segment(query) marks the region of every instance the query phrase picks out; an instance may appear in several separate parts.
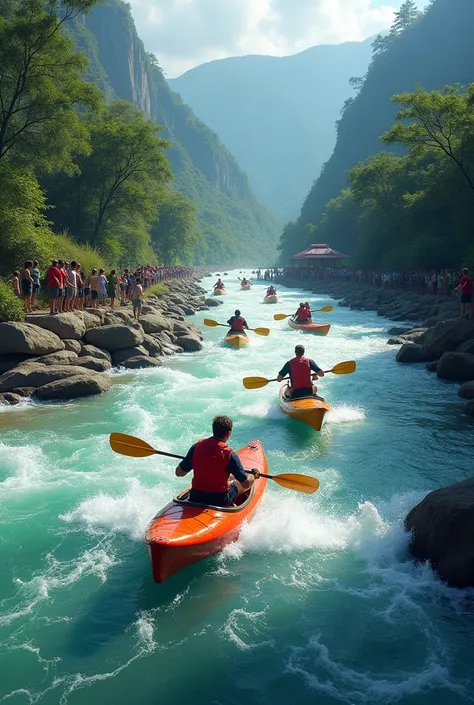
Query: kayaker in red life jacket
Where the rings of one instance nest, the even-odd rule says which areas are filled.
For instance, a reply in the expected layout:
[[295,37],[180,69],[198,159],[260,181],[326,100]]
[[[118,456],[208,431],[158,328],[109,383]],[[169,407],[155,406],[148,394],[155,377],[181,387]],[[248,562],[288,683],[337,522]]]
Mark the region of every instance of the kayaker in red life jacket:
[[277,379],[280,383],[286,377],[290,377],[291,398],[298,398],[310,396],[317,394],[317,388],[312,383],[312,372],[319,377],[324,377],[324,371],[316,364],[314,360],[304,357],[305,349],[302,345],[295,346],[295,353],[296,357],[286,363],[278,374]]
[[241,286],[245,286],[251,283],[244,277],[241,282]]
[[216,289],[221,289],[221,290],[225,289],[225,286],[221,279],[219,278],[218,282],[215,284],[213,288]]
[[238,496],[250,490],[255,480],[260,477],[260,472],[256,470],[246,471],[243,467],[238,455],[226,444],[232,432],[233,424],[232,420],[226,416],[217,416],[213,419],[212,426],[213,436],[199,441],[191,447],[186,456],[176,468],[175,473],[177,477],[183,477],[193,470],[192,488],[189,497],[189,501],[218,506],[230,506],[234,503]]
[[274,288],[272,284],[267,290],[267,296],[273,296],[277,293],[275,288]]
[[230,327],[230,333],[238,333],[246,335],[246,329],[250,329],[245,319],[241,315],[240,310],[235,310],[235,315],[230,318],[227,323]]
[[303,302],[301,302],[298,309],[292,318],[298,323],[307,323],[311,318],[311,311],[307,308]]

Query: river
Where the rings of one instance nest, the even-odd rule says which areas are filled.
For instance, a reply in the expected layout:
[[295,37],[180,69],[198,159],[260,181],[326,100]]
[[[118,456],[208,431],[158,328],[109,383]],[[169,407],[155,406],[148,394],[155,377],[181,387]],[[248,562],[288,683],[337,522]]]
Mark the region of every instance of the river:
[[[270,338],[253,336],[248,350],[222,349],[223,328],[204,328],[204,351],[170,358],[164,367],[116,377],[112,390],[104,396],[63,405],[28,405],[0,412],[0,701],[11,704],[74,705],[185,703],[196,705],[287,705],[400,702],[406,705],[453,705],[472,701],[473,593],[449,589],[425,566],[410,561],[402,522],[407,511],[432,489],[472,476],[472,425],[461,414],[454,388],[415,366],[398,366],[386,341],[390,322],[371,313],[339,308],[319,319],[333,323],[328,337],[309,337],[272,320],[274,312],[292,312],[305,294],[279,286],[280,305],[263,306],[263,284],[240,292],[236,272],[224,278],[229,292],[222,307],[192,317],[198,325],[206,315],[224,322],[238,305],[251,326],[270,326]],[[137,435],[163,450],[183,454],[197,438],[208,435],[214,414],[227,413],[235,422],[232,444],[235,449],[258,437],[265,444],[271,472],[301,472],[319,477],[320,491],[309,497],[269,484],[255,519],[244,527],[241,537],[222,554],[192,566],[161,585],[154,584],[142,536],[149,519],[184,485],[173,473],[175,462],[163,458],[131,459],[112,454],[107,435],[116,430]],[[305,342],[309,355],[326,369],[343,360],[356,359],[357,371],[348,377],[327,375],[318,386],[333,408],[320,435],[279,412],[276,383],[258,391],[245,391],[240,380],[249,373],[273,378],[298,342]],[[310,296],[313,309],[332,302],[325,296]],[[209,289],[215,278],[203,280]]]

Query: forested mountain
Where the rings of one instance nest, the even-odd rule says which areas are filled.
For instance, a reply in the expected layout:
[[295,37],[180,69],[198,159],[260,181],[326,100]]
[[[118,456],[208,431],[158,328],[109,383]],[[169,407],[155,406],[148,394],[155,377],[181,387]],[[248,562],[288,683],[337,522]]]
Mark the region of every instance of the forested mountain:
[[264,256],[271,261],[275,253],[278,228],[273,218],[257,201],[244,174],[234,158],[220,141],[216,134],[198,119],[194,114],[168,86],[154,56],[146,53],[137,35],[128,4],[118,0],[96,5],[88,14],[78,17],[69,29],[77,45],[90,60],[88,78],[105,91],[109,99],[116,97],[129,101],[144,111],[147,116],[164,128],[161,136],[172,144],[167,153],[174,175],[174,186],[195,203],[200,234],[200,245],[196,250],[196,261],[219,261],[248,260],[249,256]]
[[[467,87],[474,79],[474,43],[471,36],[474,23],[474,2],[470,0],[433,0],[424,13],[418,14],[414,2],[406,0],[387,39],[381,38],[374,43],[374,57],[357,97],[348,104],[339,123],[336,147],[305,200],[297,224],[287,224],[280,243],[284,259],[311,241],[329,241],[334,246],[355,254],[361,264],[392,263],[401,259],[417,267],[429,261],[433,267],[458,263],[449,260],[464,256],[468,246],[467,224],[471,216],[472,191],[469,175],[471,169],[474,117],[469,95],[456,85]],[[406,124],[407,120],[415,126],[410,135]],[[443,94],[438,92],[446,86],[454,87]],[[400,121],[391,129],[401,108]],[[377,159],[368,159],[385,150]]]
[[168,82],[171,87],[178,92],[204,122],[214,129],[248,175],[251,185],[259,200],[281,219],[295,217],[302,201],[314,177],[330,154],[336,139],[335,123],[346,99],[354,93],[348,79],[365,74],[371,57],[371,40],[362,43],[354,42],[331,46],[318,46],[289,57],[251,56],[223,59],[203,64]]

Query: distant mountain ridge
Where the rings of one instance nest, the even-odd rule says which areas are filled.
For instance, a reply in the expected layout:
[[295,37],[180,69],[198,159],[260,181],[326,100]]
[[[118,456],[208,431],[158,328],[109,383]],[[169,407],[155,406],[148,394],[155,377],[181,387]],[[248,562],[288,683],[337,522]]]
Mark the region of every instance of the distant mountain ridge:
[[178,78],[168,80],[169,84],[206,124],[210,126],[235,156],[249,178],[250,184],[258,199],[282,220],[296,216],[304,197],[325,161],[329,158],[336,139],[336,122],[346,99],[355,94],[349,85],[349,77],[365,75],[371,56],[371,38],[363,42],[351,42],[338,45],[320,45],[288,57],[278,57],[255,55],[217,60],[203,64],[188,71]]

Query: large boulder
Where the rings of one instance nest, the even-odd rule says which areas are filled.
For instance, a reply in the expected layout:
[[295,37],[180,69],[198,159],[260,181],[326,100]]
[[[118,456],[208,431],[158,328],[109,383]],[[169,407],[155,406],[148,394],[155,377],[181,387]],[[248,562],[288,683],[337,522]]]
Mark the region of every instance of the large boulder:
[[11,405],[16,405],[25,400],[23,396],[11,392],[7,392],[0,395],[0,403],[5,403]]
[[156,358],[153,358],[142,355],[139,355],[129,358],[123,362],[121,366],[127,369],[136,369],[158,367],[162,366],[162,362]]
[[54,333],[61,339],[73,339],[78,340],[82,338],[87,330],[83,319],[75,313],[69,312],[53,315],[46,314],[40,315],[35,314],[26,317],[26,322],[33,324],[50,331]]
[[0,375],[8,371],[27,361],[36,361],[36,356],[27,355],[19,354],[8,354],[6,355],[0,355]]
[[470,400],[470,399],[474,399],[474,381],[469,381],[462,384],[458,391],[458,395],[462,398]]
[[440,358],[443,353],[454,351],[463,343],[474,338],[474,321],[469,321],[465,319],[458,318],[438,322],[435,328],[428,330],[424,343],[425,350],[428,360],[434,360]]
[[474,355],[466,353],[448,352],[443,354],[438,363],[437,370],[437,374],[439,378],[448,380],[464,382],[474,380]]
[[195,336],[191,335],[186,335],[178,337],[178,345],[183,348],[185,352],[195,352],[203,349],[203,345],[199,339]]
[[75,362],[78,358],[78,356],[75,352],[64,350],[35,358],[35,362],[38,363],[47,365],[70,364],[75,364]]
[[44,401],[49,400],[67,400],[82,397],[86,397],[103,393],[109,389],[111,385],[110,379],[106,376],[90,373],[77,375],[64,379],[51,382],[39,388],[36,392],[36,397],[40,400]]
[[80,356],[75,363],[75,366],[95,371],[96,372],[103,372],[109,370],[112,366],[110,361],[108,359],[100,358],[89,356]]
[[13,390],[13,392],[21,397],[26,398],[31,397],[36,392],[36,388],[34,387],[18,387]]
[[204,304],[208,307],[217,307],[222,304],[223,304],[223,302],[216,298],[206,298]]
[[88,330],[84,338],[86,343],[108,351],[112,353],[116,351],[140,345],[144,339],[144,332],[140,329],[132,328],[125,325],[110,325]]
[[37,388],[54,381],[62,379],[78,374],[84,374],[83,368],[72,365],[48,365],[33,363],[23,363],[22,365],[0,376],[0,393],[13,391],[16,387],[33,387]]
[[137,346],[118,351],[112,354],[112,361],[114,366],[122,366],[125,361],[131,358],[138,356],[143,356],[147,357],[150,355],[144,346]]
[[64,343],[56,334],[32,324],[8,322],[9,323],[0,323],[0,355],[9,354],[43,355],[55,352],[64,349]]
[[98,309],[88,309],[87,311],[85,310],[77,312],[76,315],[79,316],[84,323],[87,331],[97,327],[101,325],[103,321],[104,315],[102,311]]
[[78,355],[80,354],[81,350],[82,344],[80,341],[73,339],[64,339],[63,341],[65,348],[65,350],[74,352]]
[[406,529],[412,532],[411,551],[416,558],[423,561],[429,561],[440,577],[452,586],[461,588],[474,587],[474,477],[430,493],[424,500],[410,511],[405,521]]
[[140,316],[140,323],[146,334],[159,333],[165,330],[173,330],[173,322],[168,319],[163,315],[157,312],[153,313],[150,313]]
[[143,346],[151,357],[156,357],[162,354],[162,347],[159,342],[157,337],[154,337],[151,335],[146,334],[144,339]]
[[456,352],[463,352],[467,353],[472,354],[474,355],[474,338],[463,343],[457,348],[456,347]]
[[415,344],[409,343],[405,343],[398,352],[396,356],[396,361],[400,363],[414,363],[425,362],[427,358],[424,350],[423,346]]
[[100,349],[93,345],[81,344],[80,357],[86,356],[89,357],[106,360],[111,363],[112,359],[110,353],[106,350]]
[[474,417],[474,399],[470,399],[463,407],[463,413],[471,417]]

